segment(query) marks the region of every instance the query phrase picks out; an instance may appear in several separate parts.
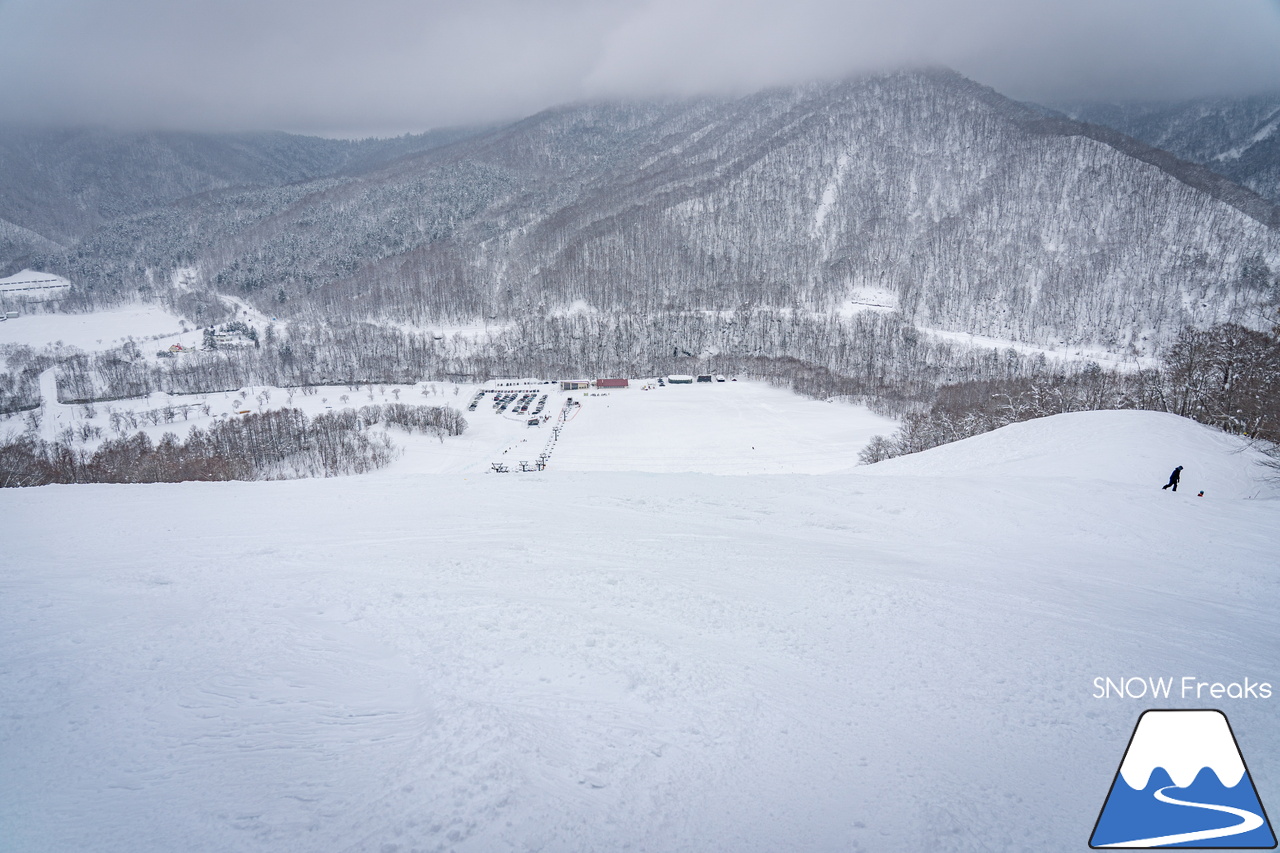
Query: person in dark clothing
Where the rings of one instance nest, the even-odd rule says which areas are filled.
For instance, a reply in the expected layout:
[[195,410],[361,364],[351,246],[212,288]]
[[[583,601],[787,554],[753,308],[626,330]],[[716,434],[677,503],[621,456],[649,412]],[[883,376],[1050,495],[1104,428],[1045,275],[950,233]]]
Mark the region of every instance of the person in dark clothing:
[[1169,489],[1171,486],[1175,493],[1180,480],[1180,476],[1183,466],[1178,466],[1172,471],[1168,483],[1161,489]]

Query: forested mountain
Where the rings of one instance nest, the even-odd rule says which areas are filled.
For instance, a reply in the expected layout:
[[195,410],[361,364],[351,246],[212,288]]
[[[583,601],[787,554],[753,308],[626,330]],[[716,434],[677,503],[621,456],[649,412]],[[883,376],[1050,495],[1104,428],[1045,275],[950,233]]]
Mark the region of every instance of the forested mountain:
[[279,133],[207,134],[166,132],[128,133],[86,129],[66,130],[0,128],[0,271],[23,255],[71,245],[102,224],[147,211],[193,195],[231,188],[276,186],[310,180],[344,170],[358,171],[459,138],[467,132],[453,131],[380,140],[336,140]]
[[1107,126],[1185,159],[1205,166],[1256,192],[1274,203],[1280,204],[1280,94],[1243,98],[1210,98],[1174,103],[1081,103],[1062,106],[1062,110],[1075,118]]
[[[61,252],[62,248],[58,243],[28,229],[0,219],[0,259],[19,259],[34,255],[44,255]],[[11,273],[17,269],[7,269],[11,261],[0,263],[0,273]]]
[[[1237,405],[1236,378],[1273,369],[1275,336],[1260,335],[1240,371],[1241,346],[1280,321],[1280,208],[1224,176],[1111,129],[1011,101],[954,73],[930,70],[771,90],[744,97],[586,104],[557,108],[496,129],[350,144],[290,137],[114,137],[98,149],[60,159],[49,137],[12,159],[4,198],[28,201],[26,224],[0,224],[0,245],[24,253],[12,263],[68,276],[73,288],[53,309],[84,310],[142,298],[253,341],[251,347],[218,348],[212,330],[198,353],[147,352],[135,342],[101,353],[9,347],[0,381],[0,411],[22,411],[38,405],[40,372],[55,366],[60,397],[81,402],[168,392],[485,379],[497,376],[646,376],[674,372],[731,372],[772,378],[817,396],[862,396],[899,413],[935,406],[922,422],[930,436],[953,436],[1009,416],[1005,410],[959,414],[940,389],[968,388],[960,396],[980,409],[1000,397],[1019,412],[1121,407],[1179,410],[1193,384],[1204,420],[1263,434],[1241,411],[1274,411],[1275,383],[1251,383],[1248,406]],[[1136,370],[1196,339],[1195,328],[1222,342],[1191,371]],[[43,232],[31,204],[52,192]],[[240,313],[247,302],[266,316]]]
[[[948,71],[908,73],[769,91],[742,98],[583,105],[556,109],[356,174],[340,174],[317,152],[318,180],[247,189],[217,189],[107,223],[67,252],[35,254],[26,265],[64,274],[95,301],[166,295],[181,268],[189,291],[209,290],[238,295],[277,316],[337,323],[357,319],[428,324],[479,318],[528,319],[579,309],[654,317],[665,312],[794,309],[827,315],[869,302],[895,308],[908,324],[1046,344],[1093,343],[1117,351],[1148,351],[1187,324],[1264,323],[1277,299],[1275,272],[1280,266],[1280,212],[1258,196],[1204,169],[1103,128],[1047,116]],[[313,167],[301,155],[290,167],[301,173]]]

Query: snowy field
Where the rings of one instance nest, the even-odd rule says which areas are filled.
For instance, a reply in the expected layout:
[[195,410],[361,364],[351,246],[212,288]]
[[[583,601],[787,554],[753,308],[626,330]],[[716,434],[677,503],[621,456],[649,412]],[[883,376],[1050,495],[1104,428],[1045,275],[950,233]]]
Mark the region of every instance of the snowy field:
[[[810,400],[762,382],[745,381],[658,387],[655,380],[635,382],[631,388],[597,392],[562,391],[557,384],[537,383],[466,385],[426,382],[415,385],[320,386],[311,393],[288,389],[253,387],[233,391],[187,395],[152,394],[148,397],[86,406],[56,403],[52,370],[42,376],[43,411],[39,430],[46,440],[54,440],[67,429],[98,428],[104,438],[115,435],[113,423],[130,435],[140,430],[157,440],[167,431],[182,437],[194,426],[206,427],[216,420],[285,407],[300,408],[311,417],[326,411],[399,402],[418,405],[447,405],[461,410],[469,425],[464,435],[443,441],[393,430],[390,437],[404,452],[391,469],[399,473],[482,473],[498,462],[515,469],[520,461],[533,463],[548,446],[556,417],[570,399],[577,401],[552,449],[549,467],[565,471],[629,471],[743,474],[774,473],[828,473],[856,466],[858,453],[875,434],[892,433],[897,424],[858,405]],[[523,390],[547,397],[541,414],[552,419],[535,427],[527,425],[533,410],[518,415],[511,406],[499,413],[493,405],[494,392]],[[23,414],[0,419],[0,436],[19,433],[28,425]],[[467,409],[480,389],[487,393],[474,412]]]
[[20,316],[0,323],[0,344],[23,344],[39,347],[49,344],[59,343],[89,351],[100,351],[120,346],[130,340],[137,341],[142,349],[149,354],[156,349],[180,342],[187,347],[198,344],[202,336],[199,329],[183,333],[183,321],[158,306],[150,305],[138,305],[130,307],[84,314],[64,314],[24,313]]
[[[544,473],[481,474],[490,456],[543,431],[477,411],[452,463],[426,438],[391,468],[369,476],[292,482],[50,487],[0,491],[0,851],[601,851],[1083,851],[1134,724],[1146,707],[1220,707],[1229,717],[1264,805],[1280,812],[1280,699],[1094,699],[1095,677],[1164,676],[1280,684],[1280,492],[1260,480],[1256,454],[1234,440],[1178,417],[1142,412],[1083,413],[1033,422],[873,467],[814,476],[817,438],[856,445],[877,428],[864,410],[796,399],[766,386],[741,383],[588,396]],[[753,443],[778,474],[723,476],[678,470],[718,471]],[[1178,493],[1159,490],[1175,464],[1186,466]],[[631,426],[643,403],[654,431]],[[851,468],[844,448],[828,464]]]
[[[828,473],[857,465],[859,452],[875,434],[892,433],[897,423],[869,412],[865,407],[811,400],[761,382],[740,381],[720,383],[641,387],[590,393],[551,391],[547,411],[557,411],[568,396],[581,403],[566,422],[550,463],[554,470],[676,472],[732,474],[788,473]],[[527,429],[522,418],[518,419],[519,440],[503,441],[511,430],[503,429],[498,442],[508,458],[545,446],[545,428]],[[479,434],[494,432],[493,416],[482,409],[466,415]]]

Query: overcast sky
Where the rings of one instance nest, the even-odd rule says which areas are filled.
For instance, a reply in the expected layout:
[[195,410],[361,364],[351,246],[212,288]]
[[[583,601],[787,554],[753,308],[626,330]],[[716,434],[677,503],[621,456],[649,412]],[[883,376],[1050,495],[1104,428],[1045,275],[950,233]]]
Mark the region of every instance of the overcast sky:
[[1280,0],[622,0],[0,0],[0,121],[215,130],[274,128],[351,135],[410,131],[519,117],[552,105],[591,98],[658,94],[741,93],[769,86],[908,66],[947,65],[1020,100],[1161,99],[1280,90]]

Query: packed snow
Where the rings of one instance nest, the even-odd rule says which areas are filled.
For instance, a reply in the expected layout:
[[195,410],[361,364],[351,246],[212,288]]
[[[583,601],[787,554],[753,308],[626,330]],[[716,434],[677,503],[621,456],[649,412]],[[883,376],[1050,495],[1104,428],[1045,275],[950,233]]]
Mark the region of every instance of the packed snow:
[[[769,449],[775,459],[813,459],[801,431],[830,428],[815,403],[742,382],[587,397],[544,473],[497,474],[431,461],[432,439],[387,470],[359,477],[281,482],[49,487],[0,492],[0,823],[5,851],[718,851],[1083,850],[1136,721],[1152,700],[1095,699],[1097,676],[1179,676],[1278,683],[1280,492],[1263,479],[1256,451],[1187,420],[1151,413],[1084,413],[1023,424],[907,458],[837,473],[724,476],[678,470],[716,451],[658,457],[619,407],[624,399],[672,430],[670,445],[731,421],[691,421],[682,393],[757,412],[742,425],[767,449],[787,432],[758,415],[772,405],[794,429],[789,446]],[[1280,798],[1280,740],[1274,699],[1221,700],[1264,803]],[[480,458],[502,445],[502,415],[476,412],[472,418]],[[1178,493],[1159,489],[1176,464],[1186,470]],[[1158,707],[1205,707],[1176,695]]]

